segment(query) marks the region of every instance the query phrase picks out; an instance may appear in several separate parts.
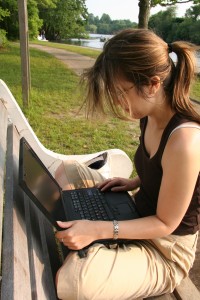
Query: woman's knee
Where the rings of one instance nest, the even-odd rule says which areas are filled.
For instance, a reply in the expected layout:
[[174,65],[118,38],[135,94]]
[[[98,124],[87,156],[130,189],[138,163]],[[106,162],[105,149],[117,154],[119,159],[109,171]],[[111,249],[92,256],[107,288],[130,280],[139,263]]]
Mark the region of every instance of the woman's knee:
[[59,184],[63,189],[76,189],[88,187],[93,187],[100,182],[104,181],[104,177],[96,170],[94,170],[90,168],[85,165],[78,162],[74,160],[67,160],[62,162],[58,168],[55,173],[55,177]]
[[62,161],[61,163],[55,172],[55,178],[57,182],[58,182],[62,189],[72,189],[71,184],[70,174],[73,174],[76,169],[76,161],[72,160],[65,160],[67,161]]

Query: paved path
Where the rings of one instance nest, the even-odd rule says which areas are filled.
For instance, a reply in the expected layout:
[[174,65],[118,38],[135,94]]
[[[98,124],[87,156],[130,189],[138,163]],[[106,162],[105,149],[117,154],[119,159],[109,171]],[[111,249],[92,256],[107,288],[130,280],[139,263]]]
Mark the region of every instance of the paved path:
[[[76,74],[79,75],[83,72],[83,70],[92,66],[95,60],[95,59],[91,58],[64,50],[65,49],[52,48],[45,45],[43,46],[34,44],[30,44],[30,47],[45,51],[53,55],[60,60],[70,68],[73,69]],[[198,288],[200,291],[200,237],[198,240],[197,253],[195,262],[193,267],[190,273],[190,276],[192,280]],[[200,110],[200,105],[197,104],[198,110]]]
[[85,69],[91,67],[94,63],[95,60],[96,59],[81,55],[62,49],[55,48],[49,47],[45,45],[44,46],[42,45],[31,44],[29,45],[31,48],[35,48],[49,53],[53,55],[60,60],[70,68],[78,75],[80,75],[83,71]]

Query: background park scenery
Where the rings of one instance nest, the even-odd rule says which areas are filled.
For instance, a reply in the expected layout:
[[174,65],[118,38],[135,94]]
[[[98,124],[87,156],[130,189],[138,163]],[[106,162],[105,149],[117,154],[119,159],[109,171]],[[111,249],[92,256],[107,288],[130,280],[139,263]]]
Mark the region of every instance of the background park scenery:
[[[166,42],[171,42],[175,40],[186,40],[200,45],[200,21],[199,17],[200,13],[200,0],[141,0],[139,1],[133,0],[135,4],[139,8],[138,23],[127,19],[123,19],[123,13],[121,19],[113,20],[106,11],[100,16],[96,16],[90,12],[86,6],[87,0],[27,0],[29,38],[33,39],[45,32],[46,39],[59,41],[71,38],[87,38],[89,33],[108,34],[114,34],[120,30],[132,27],[148,27],[154,30],[166,40]],[[14,40],[19,39],[18,4],[17,0],[5,0],[0,2],[0,34],[1,40],[6,37],[10,40]],[[185,12],[184,16],[179,17],[178,10],[176,3],[183,3],[178,6],[184,5],[185,2],[189,2],[191,5]],[[164,9],[155,14],[151,14],[152,9],[159,6]],[[102,5],[99,2],[98,6]]]

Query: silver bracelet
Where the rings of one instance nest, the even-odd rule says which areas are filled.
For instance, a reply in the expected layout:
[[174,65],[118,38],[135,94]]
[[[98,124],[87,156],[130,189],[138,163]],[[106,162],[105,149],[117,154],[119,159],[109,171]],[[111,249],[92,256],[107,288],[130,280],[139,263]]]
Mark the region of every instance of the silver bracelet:
[[113,238],[114,240],[118,239],[119,229],[119,224],[117,220],[113,220]]

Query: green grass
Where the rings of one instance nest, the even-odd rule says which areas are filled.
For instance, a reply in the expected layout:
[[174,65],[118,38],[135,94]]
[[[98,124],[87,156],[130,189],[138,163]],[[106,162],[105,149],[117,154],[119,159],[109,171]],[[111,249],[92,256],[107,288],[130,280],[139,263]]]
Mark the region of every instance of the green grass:
[[34,40],[34,41],[29,42],[35,44],[36,44],[44,46],[48,46],[54,48],[64,49],[68,51],[74,52],[80,54],[94,58],[98,58],[97,57],[101,52],[101,50],[98,50],[84,47],[80,47],[80,46],[64,44],[51,42],[38,41]]
[[192,88],[191,95],[191,97],[195,99],[196,100],[200,101],[200,77],[199,75],[195,83]]
[[[138,141],[138,122],[132,123],[122,121],[111,117],[102,122],[102,120],[89,121],[84,116],[83,112],[77,116],[77,112],[82,104],[81,93],[79,86],[79,78],[63,64],[47,53],[30,48],[31,81],[32,85],[31,90],[31,99],[30,108],[23,111],[37,136],[40,140],[47,148],[59,153],[70,154],[81,154],[90,153],[112,148],[119,148],[125,151],[131,157],[133,157]],[[11,44],[8,49],[0,52],[0,61],[1,77],[6,83],[22,108],[21,83],[21,79],[20,54],[18,46]]]

